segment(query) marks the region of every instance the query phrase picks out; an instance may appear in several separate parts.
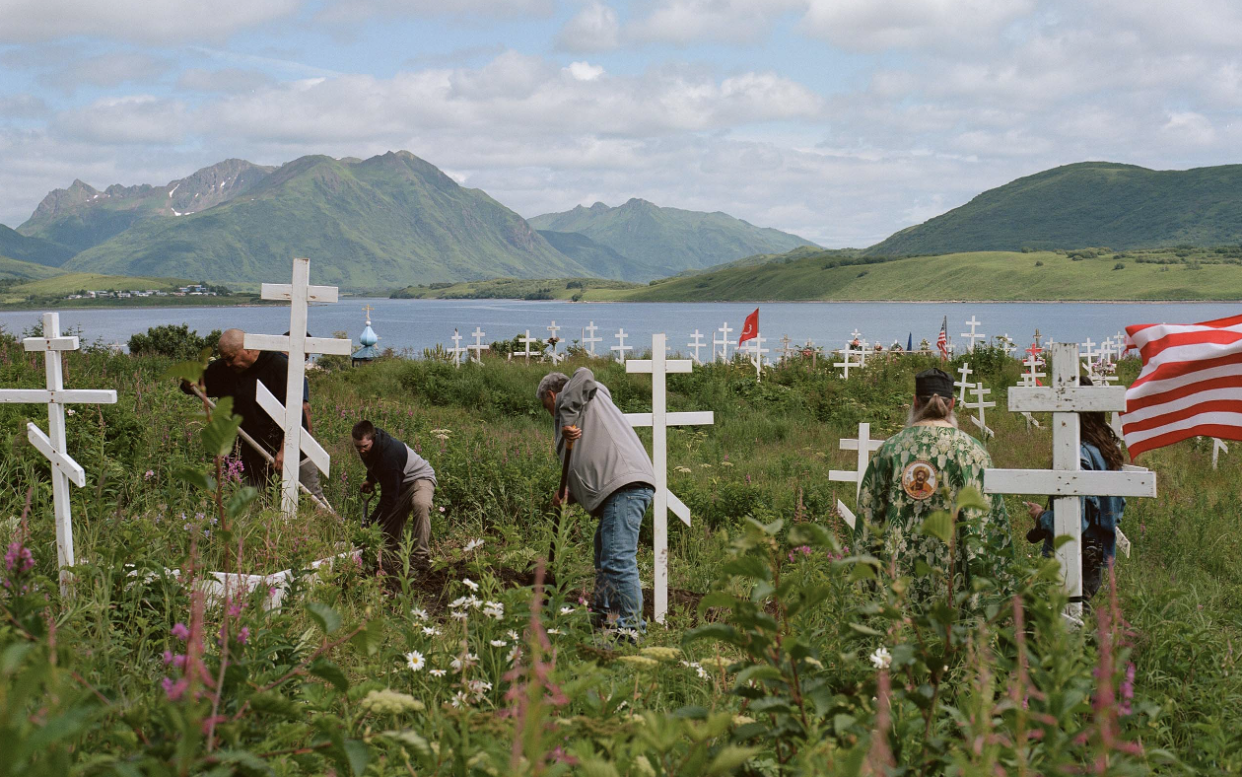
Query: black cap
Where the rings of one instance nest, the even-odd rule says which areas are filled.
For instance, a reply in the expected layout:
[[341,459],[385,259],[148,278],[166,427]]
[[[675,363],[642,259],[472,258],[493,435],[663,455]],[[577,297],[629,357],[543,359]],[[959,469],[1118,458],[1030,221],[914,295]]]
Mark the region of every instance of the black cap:
[[933,395],[937,395],[948,398],[954,398],[954,388],[952,378],[940,369],[932,368],[919,373],[915,377],[915,395],[923,397]]

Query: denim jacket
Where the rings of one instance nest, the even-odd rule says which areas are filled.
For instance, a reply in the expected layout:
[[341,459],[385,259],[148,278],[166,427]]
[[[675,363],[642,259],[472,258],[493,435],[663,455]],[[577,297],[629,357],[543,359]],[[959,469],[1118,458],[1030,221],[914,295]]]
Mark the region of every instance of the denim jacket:
[[[1083,533],[1102,544],[1106,562],[1115,556],[1116,529],[1122,518],[1125,506],[1125,497],[1111,496],[1084,496],[1079,498]],[[1085,471],[1107,471],[1108,467],[1099,450],[1089,443],[1083,442],[1080,447],[1080,468]],[[1055,536],[1054,510],[1048,509],[1040,515],[1037,531],[1043,538],[1043,556],[1053,556],[1053,540]]]

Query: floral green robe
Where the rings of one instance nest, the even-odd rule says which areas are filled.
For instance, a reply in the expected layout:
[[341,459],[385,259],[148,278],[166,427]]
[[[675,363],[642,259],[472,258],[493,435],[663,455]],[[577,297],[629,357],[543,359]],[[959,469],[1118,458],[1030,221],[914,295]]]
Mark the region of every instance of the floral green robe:
[[[910,426],[887,440],[872,457],[863,480],[858,501],[859,519],[854,533],[860,545],[867,524],[884,527],[883,560],[896,559],[898,576],[913,575],[917,558],[934,568],[948,569],[948,546],[939,539],[921,534],[922,522],[935,511],[951,512],[959,491],[968,485],[983,494],[983,470],[991,466],[990,456],[980,443],[965,432],[946,426]],[[958,537],[959,546],[965,538],[969,572],[985,575],[995,580],[1004,578],[1012,552],[1008,517],[1002,497],[983,495],[991,503],[990,511],[969,510],[964,512],[965,523]],[[1001,557],[983,557],[981,552],[987,543],[1005,550]]]

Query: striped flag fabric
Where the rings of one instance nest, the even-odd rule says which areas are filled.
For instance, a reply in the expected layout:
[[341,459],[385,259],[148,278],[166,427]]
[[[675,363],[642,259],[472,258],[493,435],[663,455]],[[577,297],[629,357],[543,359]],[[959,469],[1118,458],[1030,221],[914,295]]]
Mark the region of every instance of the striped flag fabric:
[[1121,416],[1125,442],[1132,459],[1145,452],[1197,436],[1242,440],[1242,315],[1190,325],[1139,325],[1127,327],[1127,345],[1138,349],[1143,365],[1139,377],[1126,392],[1127,412]]
[[948,344],[947,335],[947,316],[945,316],[937,340],[936,344],[943,360],[947,360],[949,356],[947,345]]

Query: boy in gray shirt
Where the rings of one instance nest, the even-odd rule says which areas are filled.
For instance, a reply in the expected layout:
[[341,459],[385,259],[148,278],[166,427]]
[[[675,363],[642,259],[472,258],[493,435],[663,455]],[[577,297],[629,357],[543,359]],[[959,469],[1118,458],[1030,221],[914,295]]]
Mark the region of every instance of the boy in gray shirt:
[[369,517],[370,523],[378,522],[384,534],[388,551],[396,555],[409,517],[414,516],[413,533],[416,545],[412,553],[412,561],[417,568],[426,569],[430,562],[430,515],[436,484],[435,472],[429,463],[405,444],[373,425],[370,421],[364,420],[355,425],[352,431],[352,442],[367,470],[367,478],[360,488],[365,493],[371,493],[378,484],[381,491],[380,502]]

